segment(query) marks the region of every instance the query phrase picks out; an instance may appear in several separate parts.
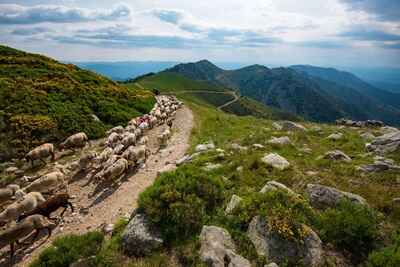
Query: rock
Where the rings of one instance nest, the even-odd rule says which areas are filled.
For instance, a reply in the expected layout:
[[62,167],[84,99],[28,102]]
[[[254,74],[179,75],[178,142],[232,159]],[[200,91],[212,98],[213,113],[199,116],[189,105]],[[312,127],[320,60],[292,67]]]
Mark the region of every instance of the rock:
[[358,170],[365,172],[380,172],[390,170],[400,170],[400,166],[396,166],[394,161],[392,159],[388,159],[380,156],[375,156],[374,159],[375,160],[374,163],[370,164],[363,165],[359,167],[358,166]]
[[282,136],[284,137],[275,138],[277,137],[272,137],[267,143],[269,144],[283,146],[283,145],[287,145],[291,144],[290,138],[286,136]]
[[264,256],[269,260],[282,265],[287,260],[290,266],[296,266],[301,262],[303,266],[307,266],[314,267],[321,266],[323,250],[321,241],[317,234],[310,228],[304,225],[300,226],[304,228],[305,235],[302,241],[285,238],[280,234],[271,229],[267,220],[260,216],[256,216],[251,221],[248,228],[247,235],[254,245],[259,256]]
[[263,266],[265,267],[279,267],[276,263],[272,262],[273,263],[270,263],[266,265]]
[[381,127],[380,130],[381,133],[383,134],[387,134],[397,132],[400,130],[394,127],[386,126],[385,127]]
[[318,172],[314,171],[307,171],[304,173],[308,176],[317,176],[318,174]]
[[350,162],[352,161],[350,157],[343,152],[339,150],[335,150],[331,151],[326,152],[323,157],[325,159],[341,161]]
[[312,154],[312,149],[308,147],[302,147],[304,148],[300,148],[299,151],[304,153],[307,154]]
[[343,134],[341,133],[334,133],[330,135],[327,137],[327,139],[336,141],[341,139],[343,138]]
[[101,121],[95,114],[91,114],[92,119],[97,122],[101,122]]
[[268,181],[265,186],[260,190],[260,193],[264,193],[277,190],[282,190],[292,195],[297,195],[295,196],[299,195],[293,191],[289,188],[284,185],[284,184],[274,181]]
[[261,144],[253,144],[253,146],[252,144],[253,148],[257,149],[261,149],[265,147]]
[[272,125],[273,128],[279,131],[282,130],[283,127],[278,123],[277,122],[273,122]]
[[238,166],[236,169],[237,172],[242,172],[243,170],[243,166]]
[[368,151],[374,151],[380,153],[387,153],[394,152],[400,150],[400,131],[395,131],[397,132],[388,133],[381,136],[375,138],[371,143],[372,144],[367,144],[366,147]]
[[201,245],[200,252],[200,257],[203,262],[208,266],[213,267],[251,267],[250,261],[235,253],[236,249],[229,233],[224,229],[219,227],[213,226],[203,226],[200,236],[200,241]]
[[362,205],[368,205],[365,199],[358,195],[352,193],[341,191],[335,188],[316,184],[307,184],[307,192],[310,199],[310,203],[313,207],[323,209],[331,207],[334,207],[338,205],[340,201],[346,199],[354,203]]
[[247,151],[249,149],[245,146],[242,146],[236,143],[233,143],[231,146],[232,149],[235,150],[243,151]]
[[186,155],[180,159],[176,160],[175,164],[178,166],[191,161],[191,159],[190,155]]
[[131,220],[124,231],[122,235],[122,247],[124,251],[127,255],[134,256],[142,256],[149,255],[153,251],[159,249],[164,243],[158,230],[150,228],[148,220],[144,214],[136,214]]
[[101,229],[103,233],[107,235],[112,233],[114,229],[114,224],[105,224],[101,227],[103,228]]
[[363,133],[360,135],[362,139],[363,138],[365,140],[371,140],[375,138],[375,137],[372,133],[368,132],[364,132],[366,133]]
[[222,164],[217,163],[217,164],[210,163],[206,163],[206,167],[205,165],[202,169],[206,171],[211,171],[222,167]]
[[220,148],[217,148],[215,151],[218,153],[223,153],[226,151]]
[[323,131],[323,129],[321,127],[317,126],[313,126],[310,130],[310,131],[318,133],[322,133]]
[[282,130],[287,131],[306,131],[306,128],[300,124],[294,122],[288,121],[284,121],[279,124],[282,126]]
[[243,199],[240,197],[236,195],[232,195],[232,196],[229,203],[228,204],[225,210],[225,214],[230,214],[239,204]]
[[290,164],[286,159],[275,153],[271,153],[269,154],[264,156],[261,160],[261,161],[270,166],[279,170],[284,170],[290,167]]
[[203,152],[208,150],[215,149],[215,145],[212,143],[209,143],[205,144],[200,144],[196,146],[195,151],[198,152]]

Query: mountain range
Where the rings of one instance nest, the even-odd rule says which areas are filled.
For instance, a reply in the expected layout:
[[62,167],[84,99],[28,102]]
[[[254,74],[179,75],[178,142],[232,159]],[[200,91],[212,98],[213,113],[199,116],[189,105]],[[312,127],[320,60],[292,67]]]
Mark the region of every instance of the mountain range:
[[301,65],[292,66],[287,68],[270,68],[260,65],[253,65],[234,70],[223,70],[207,60],[203,60],[195,63],[179,64],[166,70],[166,72],[178,73],[194,80],[211,82],[235,90],[244,96],[252,98],[268,106],[275,107],[299,115],[308,120],[326,122],[330,122],[342,117],[346,117],[358,120],[375,119],[381,120],[389,124],[400,124],[400,94],[389,92],[376,88],[348,72],[339,71],[335,69]]

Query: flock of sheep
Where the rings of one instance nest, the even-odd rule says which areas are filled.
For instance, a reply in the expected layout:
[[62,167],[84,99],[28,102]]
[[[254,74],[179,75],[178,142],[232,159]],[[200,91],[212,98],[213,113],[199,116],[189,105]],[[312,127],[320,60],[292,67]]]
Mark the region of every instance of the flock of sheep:
[[[99,154],[92,152],[81,157],[78,162],[79,170],[87,173],[87,177],[96,181],[116,181],[140,164],[145,162],[150,152],[147,146],[149,139],[145,134],[146,130],[150,129],[157,125],[166,124],[166,128],[157,138],[161,147],[165,146],[171,135],[171,127],[176,112],[183,104],[172,96],[157,96],[157,102],[150,113],[133,119],[128,123],[127,127],[117,126],[108,131],[103,151]],[[42,229],[48,229],[48,238],[51,234],[52,224],[49,220],[51,214],[61,208],[65,208],[60,215],[60,218],[69,206],[73,212],[73,207],[69,200],[70,196],[67,192],[66,173],[60,165],[57,170],[48,173],[33,181],[24,181],[30,183],[21,189],[19,185],[12,184],[0,189],[0,224],[4,229],[0,234],[0,249],[7,245],[11,246],[11,262],[13,258],[15,242],[17,245],[21,239],[26,239],[32,232],[36,231],[32,239],[32,243]],[[25,159],[33,165],[35,161],[39,160],[45,163],[45,159],[49,157],[55,161],[55,149],[53,144],[47,143],[35,148],[26,155]],[[84,148],[88,142],[88,138],[84,132],[69,136],[59,147],[60,151],[67,149],[74,150]],[[46,200],[45,195],[50,195]]]

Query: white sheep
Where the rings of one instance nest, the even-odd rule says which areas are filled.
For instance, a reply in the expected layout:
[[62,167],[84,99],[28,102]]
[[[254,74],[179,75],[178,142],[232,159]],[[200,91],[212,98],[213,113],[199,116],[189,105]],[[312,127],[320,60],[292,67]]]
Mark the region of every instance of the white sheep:
[[87,135],[83,132],[82,132],[72,135],[66,139],[63,143],[60,144],[60,150],[66,149],[70,149],[74,150],[76,148],[84,148],[87,143],[88,139]]
[[106,147],[95,160],[95,161],[97,164],[101,164],[107,161],[113,154],[113,149],[109,147]]
[[43,163],[47,163],[42,159],[44,159],[50,156],[52,160],[55,160],[54,145],[50,143],[45,143],[35,148],[28,153],[26,154],[25,158],[27,161],[28,163],[30,160],[33,166],[34,160],[41,160]]
[[19,185],[14,184],[10,184],[5,187],[0,189],[0,205],[4,203],[5,202],[12,200],[13,197],[19,198],[24,195],[21,195],[22,190],[21,192]]
[[93,153],[89,153],[80,158],[78,163],[80,170],[85,170],[91,167],[95,161],[95,160],[98,156],[97,153],[91,152]]
[[108,136],[106,143],[106,146],[114,148],[121,139],[121,135],[120,135],[117,133],[114,132],[112,133]]
[[138,142],[139,145],[147,145],[149,141],[149,137],[147,136],[143,136]]
[[17,220],[18,217],[23,214],[31,211],[36,208],[39,204],[43,203],[45,200],[41,193],[37,192],[31,192],[27,194],[22,198],[22,199],[8,206],[4,211],[0,213],[0,222],[4,224],[8,222]]
[[120,158],[110,166],[101,172],[101,174],[97,177],[107,180],[113,180],[120,177],[125,173],[127,172],[129,165],[127,160],[123,158]]
[[55,171],[42,176],[36,180],[26,187],[24,189],[25,192],[48,192],[59,187],[65,187],[65,180],[64,182],[65,174],[60,171]]
[[125,146],[122,144],[118,144],[113,150],[113,154],[117,155],[121,154],[124,150]]
[[113,133],[122,134],[124,131],[124,127],[122,126],[117,126],[107,131],[106,134],[109,135]]
[[157,136],[157,138],[160,144],[160,146],[164,146],[166,145],[168,140],[171,136],[171,132],[169,128],[166,128],[161,134]]
[[122,140],[121,142],[125,148],[130,147],[128,146],[134,145],[136,144],[137,136],[133,133],[128,133]]

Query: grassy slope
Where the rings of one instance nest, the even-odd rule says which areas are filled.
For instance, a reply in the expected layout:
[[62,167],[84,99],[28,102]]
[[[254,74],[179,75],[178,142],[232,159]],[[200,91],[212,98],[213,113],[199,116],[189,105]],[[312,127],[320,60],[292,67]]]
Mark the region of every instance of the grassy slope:
[[[233,99],[233,97],[228,89],[217,85],[202,81],[195,81],[176,73],[168,72],[162,72],[155,75],[145,77],[138,82],[139,84],[148,89],[157,89],[163,92],[174,92],[179,95],[184,99],[197,103],[213,107],[217,107]],[[270,119],[284,119],[299,120],[298,117],[289,113],[281,111],[277,109],[268,107],[254,100],[242,96],[238,101],[229,106],[225,107],[224,111],[242,116],[252,115],[253,116]],[[228,92],[227,94],[215,93],[213,92]],[[187,91],[194,91],[190,93]]]
[[[97,138],[103,135],[105,130],[110,126],[124,123],[134,116],[147,112],[154,105],[154,98],[150,92],[134,87],[128,88],[120,85],[104,77],[69,64],[62,64],[44,56],[27,53],[0,45],[0,132],[1,136],[0,151],[3,157],[7,154],[13,154],[21,152],[25,152],[34,146],[47,141],[56,142],[71,134],[81,131],[86,132],[90,138]],[[93,119],[92,114],[96,115],[101,121],[100,123]]]
[[[360,130],[352,129],[338,129],[336,126],[304,123],[309,129],[316,125],[322,128],[322,133],[310,130],[306,133],[294,133],[289,135],[294,145],[282,148],[272,146],[265,143],[273,136],[278,137],[289,133],[273,130],[272,121],[249,117],[240,117],[224,113],[199,103],[187,102],[195,114],[195,127],[192,133],[191,144],[191,152],[198,143],[212,141],[220,148],[226,150],[224,159],[219,158],[217,152],[204,153],[193,162],[180,167],[175,173],[169,175],[172,179],[168,181],[166,173],[159,177],[155,185],[146,190],[147,193],[157,189],[159,182],[170,183],[170,190],[175,187],[171,184],[182,176],[188,175],[195,180],[202,181],[204,176],[217,181],[222,187],[222,201],[215,202],[215,209],[209,209],[209,215],[199,218],[203,224],[223,226],[231,232],[241,254],[249,259],[257,266],[263,266],[265,261],[256,257],[254,249],[249,243],[245,236],[246,225],[236,225],[229,217],[224,215],[223,211],[233,193],[245,198],[250,198],[256,195],[266,182],[274,180],[284,183],[303,196],[307,183],[318,183],[336,187],[343,190],[359,194],[365,198],[373,208],[383,213],[383,223],[378,227],[384,241],[388,240],[391,233],[400,226],[399,219],[399,212],[393,209],[391,205],[391,199],[397,196],[400,188],[396,180],[398,173],[392,172],[387,172],[376,174],[362,174],[354,169],[361,164],[372,162],[372,155],[364,155],[364,142],[359,135]],[[102,252],[97,254],[98,266],[104,266],[104,254],[108,255],[107,262],[112,266],[176,266],[176,262],[180,261],[184,266],[203,266],[198,257],[199,244],[197,238],[200,231],[196,230],[188,237],[183,238],[180,234],[164,249],[146,258],[136,258],[128,259],[123,256],[118,245],[110,246],[110,241],[104,243]],[[263,155],[272,152],[276,152],[288,159],[292,167],[285,171],[277,171],[265,166],[260,160]],[[332,149],[339,149],[353,157],[353,161],[349,163],[334,162],[316,159],[322,154]],[[182,204],[192,214],[195,209],[197,217],[202,212],[190,201],[179,202],[180,197],[184,197],[184,191],[177,194],[156,196],[162,198],[166,197],[166,201],[179,201],[174,205],[175,213]],[[233,142],[250,147],[255,143],[262,143],[266,147],[260,150],[251,149],[247,152],[241,153],[231,150],[230,146]],[[336,142],[327,140],[326,136],[335,131],[343,132],[345,139]],[[209,162],[223,164],[222,168],[208,172],[203,171],[202,167]],[[306,154],[298,150],[305,145],[312,149],[312,154]],[[162,208],[158,211],[158,205],[150,205],[153,212],[163,212]],[[387,156],[400,162],[399,154],[393,154]],[[307,175],[306,171],[317,171],[315,176]],[[242,173],[235,170],[240,166],[244,167]],[[188,221],[182,221],[180,225],[185,225]],[[209,186],[204,184],[205,191]],[[151,202],[156,200],[146,200]]]

